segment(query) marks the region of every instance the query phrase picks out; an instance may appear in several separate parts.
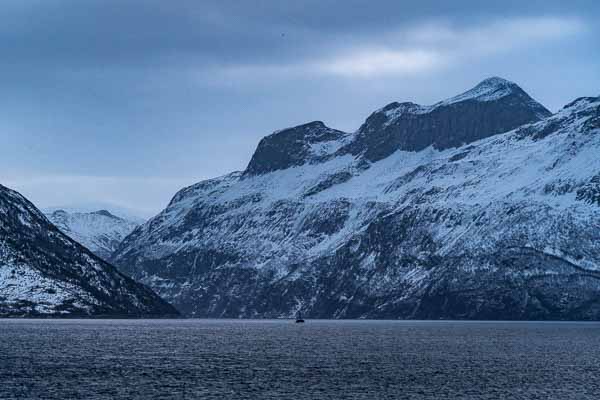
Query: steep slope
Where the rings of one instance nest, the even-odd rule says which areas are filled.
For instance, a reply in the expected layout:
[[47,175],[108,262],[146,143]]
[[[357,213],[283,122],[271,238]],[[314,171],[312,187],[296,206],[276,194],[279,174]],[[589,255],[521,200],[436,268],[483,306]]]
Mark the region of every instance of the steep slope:
[[101,210],[87,213],[79,212],[68,212],[64,210],[57,210],[50,213],[46,213],[46,217],[64,233],[79,243],[86,247],[98,256],[106,260],[110,258],[110,256],[116,249],[122,240],[139,225],[137,222],[118,217],[106,210]]
[[177,315],[176,311],[150,290],[118,272],[114,267],[95,256],[91,252],[62,233],[46,219],[44,215],[20,194],[0,185],[0,316],[152,316]]
[[[152,287],[186,314],[198,316],[293,316],[300,309],[307,317],[550,319],[599,319],[600,315],[600,201],[600,98],[581,98],[551,117],[534,102],[523,102],[522,107],[540,115],[532,117],[534,122],[505,133],[477,131],[476,141],[456,146],[440,146],[435,134],[424,149],[391,149],[387,158],[373,159],[368,152],[373,142],[362,139],[370,133],[363,131],[326,141],[328,150],[322,158],[306,153],[290,167],[231,174],[197,184],[179,191],[165,210],[129,235],[112,258],[124,271]],[[476,112],[465,126],[479,125],[484,118]],[[459,137],[450,127],[447,136]],[[439,104],[455,104],[453,99]]]

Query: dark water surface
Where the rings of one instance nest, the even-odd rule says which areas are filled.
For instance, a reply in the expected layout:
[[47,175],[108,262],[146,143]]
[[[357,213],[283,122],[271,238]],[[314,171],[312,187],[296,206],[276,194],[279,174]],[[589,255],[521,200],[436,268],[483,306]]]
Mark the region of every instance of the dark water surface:
[[209,320],[0,320],[0,399],[308,399],[600,399],[600,323],[544,323],[345,321],[309,321],[303,325],[289,321]]

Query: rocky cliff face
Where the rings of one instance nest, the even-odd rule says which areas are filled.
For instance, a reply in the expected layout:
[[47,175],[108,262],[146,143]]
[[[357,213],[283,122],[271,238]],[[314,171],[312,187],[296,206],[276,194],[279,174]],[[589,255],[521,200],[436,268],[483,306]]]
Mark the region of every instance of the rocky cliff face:
[[326,127],[322,122],[317,121],[276,132],[262,139],[259,144],[244,174],[248,176],[256,175],[289,168],[311,162],[315,163],[325,160],[337,150],[342,143],[341,139],[348,135],[343,132]]
[[108,260],[123,239],[137,227],[139,223],[122,218],[115,215],[106,210],[100,210],[92,212],[70,212],[63,210],[56,210],[51,212],[46,213],[46,217],[65,234],[84,246],[103,259]]
[[0,185],[0,316],[127,316],[131,317],[177,315],[176,311],[149,289],[123,275],[114,268],[68,237],[51,224],[39,210],[18,193]]
[[[600,186],[600,98],[580,98],[553,116],[513,84],[501,82],[488,91],[492,79],[459,96],[425,110],[420,106],[405,106],[443,127],[416,135],[412,129],[390,129],[368,120],[357,133],[328,135],[323,156],[314,156],[312,138],[302,142],[302,133],[289,143],[293,161],[257,170],[254,155],[250,170],[202,182],[180,191],[165,210],[129,235],[112,258],[124,271],[152,287],[187,315],[222,317],[290,317],[300,310],[306,317],[351,318],[600,319]],[[407,110],[403,110],[387,126],[403,126]],[[457,117],[449,111],[457,104],[471,111]],[[512,111],[505,114],[491,111],[505,102]],[[286,144],[276,150],[279,154],[288,154]],[[265,156],[259,164],[268,165],[269,156]],[[298,127],[291,131],[306,132],[306,128]]]
[[431,146],[440,150],[457,147],[496,134],[508,131],[526,123],[535,122],[552,114],[544,107],[535,101],[516,84],[500,78],[494,77],[485,80],[474,88],[460,95],[430,106],[424,106],[408,102],[402,103],[392,103],[372,114],[360,128],[356,139],[346,149],[353,154],[363,154],[369,161],[377,161],[386,157],[398,150],[419,151]]

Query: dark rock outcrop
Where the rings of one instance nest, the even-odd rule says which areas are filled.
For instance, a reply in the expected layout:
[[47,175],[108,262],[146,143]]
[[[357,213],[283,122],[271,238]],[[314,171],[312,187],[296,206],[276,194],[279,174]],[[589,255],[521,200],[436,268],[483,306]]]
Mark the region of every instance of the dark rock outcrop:
[[360,129],[356,140],[345,149],[353,154],[363,154],[369,161],[378,161],[398,150],[419,151],[431,146],[439,150],[460,146],[477,140],[513,129],[527,123],[535,122],[547,117],[551,114],[547,109],[534,100],[517,85],[500,78],[488,78],[474,88],[454,98],[440,102],[432,106],[423,106],[412,103],[392,103],[370,115]]
[[340,140],[347,133],[329,128],[319,121],[315,121],[306,124],[278,131],[262,139],[259,144],[244,174],[249,176],[261,174],[296,166],[322,159],[330,154],[326,148],[317,149],[313,147]]

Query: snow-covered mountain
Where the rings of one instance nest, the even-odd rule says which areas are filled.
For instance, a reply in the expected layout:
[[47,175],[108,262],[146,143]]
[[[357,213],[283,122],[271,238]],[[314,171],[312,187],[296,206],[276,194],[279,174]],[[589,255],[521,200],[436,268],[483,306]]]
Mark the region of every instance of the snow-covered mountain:
[[149,289],[118,272],[113,266],[102,260],[85,248],[68,237],[47,220],[43,213],[18,193],[0,185],[0,316],[152,316],[177,315],[176,311]]
[[294,315],[299,309],[307,317],[542,319],[600,319],[600,98],[580,98],[553,115],[512,82],[491,77],[465,93],[428,107],[409,103],[393,103],[373,113],[356,133],[343,133],[316,122],[276,132],[261,141],[247,169],[181,189],[164,211],[139,227],[125,239],[112,259],[123,271],[152,287],[187,315],[241,317]]
[[90,213],[102,210],[108,210],[113,215],[126,220],[140,224],[146,221],[155,214],[147,214],[146,212],[108,202],[98,201],[87,201],[85,202],[80,202],[41,208],[42,212],[47,215],[60,210],[65,211],[70,214],[77,213]]
[[138,226],[141,222],[133,221],[119,217],[106,210],[100,210],[92,212],[70,212],[60,209],[52,212],[46,212],[46,217],[63,232],[73,239],[86,247],[101,258],[108,260],[111,254],[115,251],[122,240]]

